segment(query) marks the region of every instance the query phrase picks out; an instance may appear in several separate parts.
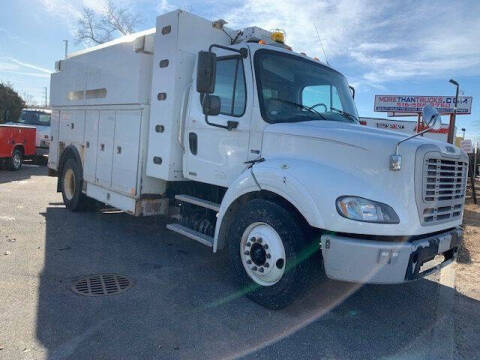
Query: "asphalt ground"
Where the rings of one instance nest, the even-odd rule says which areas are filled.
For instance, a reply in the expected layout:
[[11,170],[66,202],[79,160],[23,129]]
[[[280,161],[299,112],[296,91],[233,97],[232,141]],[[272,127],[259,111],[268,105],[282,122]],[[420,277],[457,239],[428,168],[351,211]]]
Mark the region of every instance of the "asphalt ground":
[[[325,279],[319,271],[307,293],[286,309],[279,311],[269,311],[245,298],[231,282],[225,254],[212,254],[210,248],[165,230],[165,220],[158,218],[136,218],[117,211],[71,213],[63,206],[60,194],[56,193],[56,178],[47,177],[47,168],[27,165],[17,172],[0,171],[0,359],[218,359],[242,357],[246,359],[433,359],[479,358],[480,350],[480,305],[478,297],[456,291],[456,265],[447,267],[442,273],[409,284],[362,286]],[[72,292],[71,285],[84,275],[111,273],[125,275],[134,285],[122,294],[96,297],[82,296]]]

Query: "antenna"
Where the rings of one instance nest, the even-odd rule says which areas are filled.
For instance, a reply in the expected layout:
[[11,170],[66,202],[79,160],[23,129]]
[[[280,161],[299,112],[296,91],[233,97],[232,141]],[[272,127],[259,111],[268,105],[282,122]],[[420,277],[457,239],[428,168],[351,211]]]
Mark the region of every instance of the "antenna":
[[323,43],[319,35],[319,33],[317,27],[315,23],[313,23],[318,39],[320,43],[321,48],[324,55],[325,60],[327,65],[330,65],[328,61],[328,59],[324,48]]

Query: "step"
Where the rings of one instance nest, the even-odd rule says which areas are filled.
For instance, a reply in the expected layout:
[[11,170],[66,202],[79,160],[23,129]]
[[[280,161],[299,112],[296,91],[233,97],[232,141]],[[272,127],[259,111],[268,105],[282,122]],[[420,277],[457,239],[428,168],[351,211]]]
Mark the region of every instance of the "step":
[[206,200],[188,195],[182,195],[184,194],[180,195],[175,195],[175,199],[184,202],[188,203],[202,207],[207,208],[216,212],[218,212],[220,207],[220,205],[216,203]]
[[177,223],[173,223],[171,224],[167,224],[166,228],[189,238],[197,241],[209,247],[213,247],[213,238],[202,233],[196,231]]

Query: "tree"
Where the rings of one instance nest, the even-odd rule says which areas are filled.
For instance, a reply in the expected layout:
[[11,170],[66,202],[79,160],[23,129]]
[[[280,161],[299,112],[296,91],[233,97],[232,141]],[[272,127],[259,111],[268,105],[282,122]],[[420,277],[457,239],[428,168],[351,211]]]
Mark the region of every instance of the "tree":
[[14,121],[18,119],[20,115],[21,111],[25,106],[25,102],[12,87],[10,83],[0,83],[0,123],[10,121]]
[[77,31],[75,37],[77,43],[82,43],[86,45],[95,45],[104,43],[112,40],[115,35],[127,35],[136,31],[135,29],[141,22],[140,18],[128,9],[120,7],[114,4],[112,0],[108,0],[105,8],[103,12],[99,14],[92,9],[87,7],[83,8],[82,13],[77,25]]

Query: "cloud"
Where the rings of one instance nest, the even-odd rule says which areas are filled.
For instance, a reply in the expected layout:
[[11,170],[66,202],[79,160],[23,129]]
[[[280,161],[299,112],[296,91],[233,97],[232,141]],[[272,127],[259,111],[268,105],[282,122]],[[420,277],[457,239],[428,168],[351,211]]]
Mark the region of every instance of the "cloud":
[[50,76],[49,74],[37,73],[20,71],[8,70],[4,70],[0,69],[0,73],[9,73],[11,74],[25,76],[29,77],[48,78],[46,79],[50,78]]
[[5,58],[7,59],[11,62],[20,66],[20,67],[24,67],[39,71],[47,74],[51,74],[52,72],[51,70],[32,64],[20,61],[14,58],[10,58]]
[[168,0],[161,0],[158,5],[157,7],[157,11],[160,13],[166,13],[174,10],[177,9],[177,6],[172,4],[170,4]]
[[[480,13],[480,1],[467,1],[462,3],[447,1],[437,1],[433,7],[431,3],[410,0],[381,2],[377,1],[339,0],[317,0],[306,5],[304,0],[279,0],[272,2],[265,0],[246,0],[242,5],[234,6],[224,17],[233,28],[255,25],[268,29],[281,28],[287,32],[287,41],[297,51],[303,51],[312,56],[323,58],[319,37],[323,43],[330,63],[334,65],[338,63],[347,64],[354,81],[378,88],[382,83],[413,78],[420,76],[437,78],[450,76],[453,72],[463,74],[480,74],[480,46],[478,42],[480,35],[480,23],[476,17],[471,15]],[[315,25],[320,36],[316,36]]]
[[70,22],[72,19],[76,19],[80,17],[81,12],[79,8],[82,3],[81,1],[56,0],[39,0],[40,4],[43,6],[44,10],[53,15],[60,18],[66,22]]
[[[4,57],[0,59],[0,73],[7,74],[11,74],[29,77],[44,78],[49,78],[52,71],[34,64],[23,62],[11,57]],[[30,70],[34,70],[35,72],[25,70]]]

